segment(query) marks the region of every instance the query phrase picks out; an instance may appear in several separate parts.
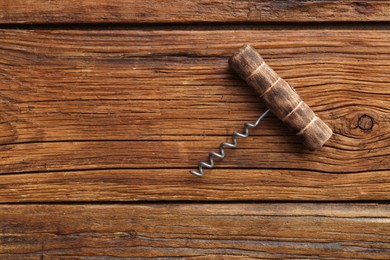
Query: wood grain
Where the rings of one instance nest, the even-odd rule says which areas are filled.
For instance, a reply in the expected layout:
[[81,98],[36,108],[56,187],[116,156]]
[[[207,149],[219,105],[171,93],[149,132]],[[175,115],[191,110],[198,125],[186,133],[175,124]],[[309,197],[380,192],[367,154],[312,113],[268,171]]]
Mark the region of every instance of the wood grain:
[[[211,149],[233,131],[241,128],[243,121],[254,120],[264,107],[250,89],[235,77],[228,67],[226,58],[244,42],[254,42],[270,64],[298,90],[304,100],[327,122],[332,122],[335,137],[321,153],[311,154],[304,151],[276,118],[268,117],[261,128],[254,130],[254,137],[240,145],[241,149],[234,151],[221,167],[300,168],[333,172],[352,172],[370,170],[387,170],[389,166],[389,77],[389,31],[343,30],[319,31],[315,30],[253,31],[174,31],[36,31],[2,30],[0,79],[2,130],[2,166],[0,171],[4,173],[50,170],[66,170],[102,168],[140,168],[191,167]],[[362,117],[371,119],[373,128],[367,129],[358,126]],[[289,42],[280,40],[282,34]],[[139,42],[145,43],[141,48]]]
[[390,180],[390,171],[369,171],[352,174],[326,174],[319,172],[303,170],[259,169],[220,169],[221,162],[215,170],[207,171],[204,177],[198,178],[188,173],[188,169],[117,169],[49,172],[41,173],[0,175],[0,203],[7,203],[49,202],[130,201],[239,201],[258,200],[271,201],[364,201],[385,201],[389,200]]
[[0,212],[2,216],[0,257],[9,259],[26,258],[33,259],[83,257],[93,256],[98,258],[149,257],[226,258],[240,257],[284,259],[288,258],[311,259],[325,258],[350,259],[388,259],[390,255],[390,228],[389,221],[390,205],[362,204],[225,204],[157,204],[135,205],[85,205],[0,205]]
[[[388,30],[285,30],[275,31],[265,30],[177,31],[35,30],[0,30],[0,47],[0,152],[1,191],[1,201],[98,201],[180,199],[223,200],[240,199],[336,200],[389,199],[387,185],[390,166],[389,98],[390,34]],[[225,160],[217,163],[217,170],[206,172],[205,180],[197,180],[186,172],[194,167],[234,131],[241,129],[244,121],[254,121],[265,108],[248,86],[238,79],[229,68],[226,60],[244,42],[252,42],[271,66],[294,86],[302,97],[335,132],[334,136],[320,152],[310,153],[301,146],[298,139],[274,116],[267,117],[259,129],[253,129],[250,139],[240,140],[239,149],[228,151]],[[332,188],[341,191],[342,195],[332,192]],[[341,180],[342,186],[329,180]],[[227,183],[222,190],[218,183]]]
[[291,0],[286,1],[272,0],[252,1],[246,0],[242,1],[204,0],[174,0],[166,1],[152,0],[146,2],[142,0],[100,1],[87,0],[81,1],[68,0],[62,1],[27,0],[8,0],[0,2],[0,23],[6,24],[39,23],[123,23],[164,23],[219,22],[294,22],[355,21],[359,22],[366,21],[389,21],[390,5],[388,1],[359,0],[325,1],[311,0],[307,1]]
[[[253,1],[192,0],[48,1],[0,1],[0,259],[78,259],[159,258],[230,259],[240,258],[307,259],[390,259],[390,192],[390,32],[388,24],[390,9],[390,1],[323,1],[275,0]],[[203,178],[197,178],[188,172],[246,122],[255,120],[266,108],[247,85],[236,77],[228,65],[228,59],[242,44],[252,44],[276,72],[294,86],[304,100],[336,133],[321,151],[314,153],[304,150],[298,139],[273,115],[267,116],[258,129],[253,129],[248,139],[239,141],[239,149],[227,151],[227,157],[213,170],[207,170]]]

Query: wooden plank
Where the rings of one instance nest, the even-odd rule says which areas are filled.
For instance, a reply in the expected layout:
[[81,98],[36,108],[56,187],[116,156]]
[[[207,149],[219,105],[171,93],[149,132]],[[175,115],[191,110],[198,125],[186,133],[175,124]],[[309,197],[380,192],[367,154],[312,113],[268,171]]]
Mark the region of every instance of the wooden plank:
[[32,259],[82,257],[106,258],[129,257],[157,257],[232,258],[236,257],[284,259],[288,258],[311,259],[323,258],[370,259],[388,259],[390,255],[390,230],[390,205],[362,204],[185,204],[141,204],[139,205],[0,205],[0,211],[2,231],[0,253],[1,258],[27,258]]
[[389,82],[390,34],[388,30],[289,30],[271,31],[267,30],[219,31],[66,31],[56,30],[50,31],[2,30],[0,44],[1,131],[1,173],[81,170],[85,169],[193,167],[233,131],[241,128],[243,121],[254,120],[264,108],[248,87],[236,78],[227,66],[227,58],[244,42],[253,42],[270,64],[300,92],[304,100],[326,121],[330,122],[335,134],[333,138],[323,150],[315,154],[304,151],[295,137],[274,117],[266,118],[262,128],[254,130],[254,137],[241,143],[239,149],[231,152],[221,167],[241,168],[298,169],[336,173],[388,170],[390,161],[389,130]]
[[87,0],[81,1],[68,0],[63,1],[23,0],[0,1],[0,23],[6,24],[39,23],[147,23],[170,23],[213,22],[294,22],[355,21],[359,22],[366,21],[389,21],[390,4],[386,1],[360,0],[324,1],[312,0],[306,1],[292,0],[284,1],[274,0],[252,1],[246,0],[242,1],[204,0],[176,0],[166,1],[152,0],[146,2],[142,0],[100,1]]
[[189,174],[187,169],[135,169],[129,170],[123,169],[80,171],[44,172],[46,173],[0,175],[0,203],[50,202],[127,201],[157,201],[161,200],[172,201],[178,200],[187,201],[229,201],[268,200],[308,201],[312,200],[321,201],[364,201],[368,200],[385,201],[389,200],[390,180],[390,171],[371,171],[353,174],[327,174],[319,172],[299,170],[261,169],[256,170],[246,169],[225,170],[220,168],[221,162],[217,168],[211,171],[207,171],[204,177],[198,178]]
[[[389,107],[390,34],[388,30],[284,30],[276,31],[260,30],[229,31],[147,31],[31,30],[0,30],[0,168],[1,202],[40,201],[77,201],[176,200],[232,200],[236,199],[273,200],[351,200],[388,199],[388,191],[390,162]],[[224,162],[218,162],[216,170],[208,171],[202,180],[187,174],[188,170],[193,168],[234,131],[241,129],[244,121],[254,121],[265,108],[247,86],[235,77],[227,64],[227,58],[244,42],[254,43],[271,66],[297,89],[305,101],[333,128],[335,135],[321,152],[313,153],[305,151],[297,139],[273,116],[266,117],[260,128],[252,130],[250,139],[240,140],[239,149],[229,150]]]
[[[13,173],[99,169],[122,168],[126,169],[135,168],[187,168],[194,167],[199,159],[205,159],[209,151],[217,149],[221,141],[225,141],[225,137],[207,137],[206,140],[188,141],[91,141],[83,142],[79,141],[59,142],[25,143],[1,146],[1,153],[2,159],[0,173]],[[250,141],[241,142],[240,148],[233,151],[229,151],[228,156],[220,167],[226,168],[287,169],[303,169],[328,173],[354,173],[375,170],[389,170],[389,154],[388,137],[379,137],[362,144],[357,141],[349,143],[347,138],[334,139],[320,151],[314,153],[306,151],[302,145],[297,142],[293,136],[276,138],[272,136],[251,137]],[[341,144],[336,144],[339,139]]]

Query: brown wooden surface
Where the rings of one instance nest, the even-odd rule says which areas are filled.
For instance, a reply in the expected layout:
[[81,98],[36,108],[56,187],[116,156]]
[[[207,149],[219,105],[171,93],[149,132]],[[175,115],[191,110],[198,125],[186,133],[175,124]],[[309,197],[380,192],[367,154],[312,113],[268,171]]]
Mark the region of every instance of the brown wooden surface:
[[[125,31],[53,30],[47,31],[1,30],[0,78],[2,130],[0,172],[5,175],[0,177],[2,201],[37,201],[92,200],[228,199],[300,199],[337,200],[340,195],[331,190],[342,189],[344,199],[388,199],[388,192],[382,188],[389,182],[390,147],[389,130],[389,61],[390,35],[387,30],[291,30],[273,31],[261,29],[232,31]],[[238,150],[229,150],[225,161],[217,163],[217,170],[207,171],[204,179],[200,180],[188,174],[188,170],[193,168],[234,131],[242,128],[243,121],[254,121],[265,107],[250,89],[231,72],[226,60],[243,42],[253,42],[271,66],[291,83],[318,115],[331,125],[335,134],[322,150],[315,153],[305,151],[297,138],[274,116],[267,117],[258,129],[251,130],[251,138],[240,141]],[[84,187],[104,179],[102,195],[99,188],[88,189]],[[44,190],[55,190],[60,185],[61,192],[48,193]],[[222,190],[218,183],[226,184]],[[371,126],[363,121],[372,121]]]
[[[390,137],[390,34],[388,22],[389,1],[133,1],[0,1],[0,204],[0,259],[101,259],[163,257],[204,259],[263,258],[389,259]],[[237,150],[228,149],[225,160],[216,162],[216,169],[207,171],[202,179],[188,173],[234,131],[240,130],[246,121],[253,122],[266,108],[254,93],[228,66],[228,58],[244,43],[253,44],[272,68],[296,88],[302,98],[334,130],[334,135],[321,151],[313,153],[306,151],[297,138],[273,115],[267,116],[258,129],[252,129],[249,139],[240,139]]]
[[268,0],[254,1],[246,0],[242,1],[228,0],[172,0],[168,1],[152,0],[146,2],[142,0],[98,1],[90,0],[78,1],[72,0],[56,1],[34,0],[6,0],[0,2],[0,23],[10,24],[21,23],[108,23],[170,23],[209,22],[296,22],[347,21],[389,21],[390,3],[386,1],[336,0],[325,1],[311,0],[307,1],[291,0]]
[[239,258],[312,259],[324,258],[329,259],[348,259],[352,257],[362,259],[388,259],[390,248],[389,205],[307,204],[179,204],[107,205],[57,205],[30,205],[0,206],[0,214],[4,216],[1,241],[6,243],[0,250],[0,257],[4,258],[24,259],[61,258],[94,256],[98,259],[113,257],[182,257],[199,259],[208,258]]
[[30,202],[125,201],[155,201],[166,200],[170,201],[181,200],[206,201],[231,201],[264,200],[312,201],[380,200],[387,201],[389,197],[390,183],[389,170],[383,171],[370,171],[354,174],[328,174],[314,171],[284,170],[276,169],[272,170],[240,169],[228,170],[222,169],[220,162],[215,170],[205,172],[205,177],[199,178],[189,174],[188,169],[147,169],[119,170],[115,169],[84,171],[68,171],[43,173],[1,175],[0,202],[4,203],[11,202],[17,203]]

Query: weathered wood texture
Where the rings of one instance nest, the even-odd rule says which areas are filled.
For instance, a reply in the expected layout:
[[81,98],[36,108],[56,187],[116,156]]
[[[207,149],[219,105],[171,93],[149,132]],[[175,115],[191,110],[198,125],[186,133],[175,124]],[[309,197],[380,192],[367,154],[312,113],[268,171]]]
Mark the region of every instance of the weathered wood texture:
[[[29,201],[175,199],[316,199],[324,200],[349,199],[388,199],[390,159],[390,87],[390,32],[386,30],[315,30],[159,31],[21,30],[0,30],[0,169],[1,201]],[[313,153],[307,152],[292,133],[274,116],[267,117],[259,129],[254,129],[248,139],[240,140],[239,149],[229,151],[224,161],[218,163],[217,170],[209,171],[201,181],[186,172],[197,165],[198,160],[203,159],[235,130],[241,129],[243,122],[255,120],[265,108],[254,94],[228,67],[227,59],[245,42],[253,43],[270,65],[296,88],[302,97],[324,121],[330,124],[335,134],[320,152]],[[342,194],[333,193],[337,188]]]
[[389,21],[390,5],[389,1],[334,0],[326,1],[310,0],[306,1],[292,0],[268,0],[254,1],[246,0],[242,1],[228,0],[172,0],[168,1],[152,0],[146,2],[142,0],[98,1],[92,0],[76,1],[72,0],[56,1],[34,0],[2,0],[0,4],[0,23],[78,23],[99,23],[103,22],[116,23],[179,23],[202,22],[300,22],[343,21]]
[[[253,1],[191,0],[49,1],[0,1],[0,140],[0,259],[100,259],[164,257],[205,259],[264,258],[390,259],[390,205],[372,203],[379,201],[388,202],[390,197],[390,32],[388,23],[390,10],[390,1],[325,1],[271,0]],[[239,149],[227,151],[227,157],[213,170],[207,170],[202,179],[188,173],[235,130],[242,129],[243,122],[255,120],[266,108],[256,95],[228,66],[228,58],[244,43],[253,44],[272,68],[296,88],[302,98],[334,131],[334,135],[318,153],[307,152],[297,139],[273,114],[267,117],[258,129],[253,129],[248,139],[239,141]],[[341,203],[293,204],[287,201],[337,201]],[[365,204],[343,203],[356,200],[372,202]],[[258,201],[250,204],[239,202]]]
[[258,200],[305,200],[339,201],[356,200],[389,200],[390,180],[390,171],[371,171],[355,174],[328,174],[317,172],[293,170],[247,170],[243,169],[227,170],[221,170],[220,163],[216,170],[206,172],[204,177],[198,178],[189,174],[187,169],[149,169],[113,170],[68,171],[26,174],[13,174],[0,176],[0,203],[12,202],[16,203],[39,202],[64,202],[73,201],[77,202],[100,201],[156,201],[165,200],[170,201],[181,200],[204,201],[235,201]]
[[390,205],[306,204],[145,204],[138,205],[1,205],[2,227],[0,254],[1,259],[35,259],[81,257],[93,256],[97,258],[132,257],[186,257],[199,259],[208,258],[231,258],[235,257],[285,259],[316,259],[320,257],[328,259],[390,259]]

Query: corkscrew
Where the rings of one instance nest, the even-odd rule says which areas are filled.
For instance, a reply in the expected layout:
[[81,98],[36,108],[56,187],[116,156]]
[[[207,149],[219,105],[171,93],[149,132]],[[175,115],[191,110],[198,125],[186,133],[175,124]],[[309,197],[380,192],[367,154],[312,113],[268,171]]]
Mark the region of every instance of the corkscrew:
[[189,172],[193,174],[200,177],[202,176],[204,171],[203,167],[210,169],[214,168],[214,158],[212,157],[216,157],[222,159],[225,157],[225,152],[224,147],[232,148],[236,148],[237,146],[237,137],[246,138],[249,136],[249,129],[257,127],[262,119],[268,114],[270,110],[268,108],[256,121],[256,122],[252,124],[248,122],[244,123],[244,129],[242,133],[235,131],[232,135],[232,143],[224,142],[220,143],[219,149],[220,153],[212,152],[209,153],[209,163],[208,163],[201,161],[198,164],[198,172],[194,171]]
[[242,133],[237,131],[232,134],[232,143],[224,142],[219,145],[219,153],[215,152],[209,152],[209,163],[201,161],[198,164],[198,171],[190,171],[190,173],[200,177],[204,175],[204,168],[212,169],[214,166],[214,157],[221,159],[225,157],[225,147],[232,148],[237,148],[237,137],[246,138],[249,136],[249,129],[258,126],[260,122],[270,111],[275,115],[301,138],[302,142],[309,150],[313,151],[321,148],[332,135],[332,131],[326,123],[322,121],[300,97],[293,87],[291,86],[272,69],[266,63],[257,51],[251,45],[245,45],[238,50],[229,60],[229,64],[238,75],[247,82],[260,97],[268,108],[253,124],[249,123],[244,123],[244,128]]

